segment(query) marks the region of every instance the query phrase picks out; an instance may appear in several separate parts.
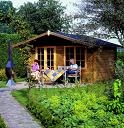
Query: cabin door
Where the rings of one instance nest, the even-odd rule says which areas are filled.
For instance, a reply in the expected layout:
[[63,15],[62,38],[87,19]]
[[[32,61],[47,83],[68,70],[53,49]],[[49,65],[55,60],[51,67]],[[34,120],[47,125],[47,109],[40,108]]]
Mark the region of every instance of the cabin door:
[[42,69],[47,69],[47,68],[51,69],[55,69],[55,47],[46,47],[42,48],[37,48],[38,58],[41,70]]

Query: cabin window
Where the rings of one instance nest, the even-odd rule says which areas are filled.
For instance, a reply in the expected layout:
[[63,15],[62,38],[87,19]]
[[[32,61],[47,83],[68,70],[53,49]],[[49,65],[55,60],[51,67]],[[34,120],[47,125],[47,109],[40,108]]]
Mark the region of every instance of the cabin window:
[[50,69],[54,69],[54,48],[47,48],[47,67]]
[[74,47],[66,47],[66,65],[70,65],[69,62],[70,58],[74,58]]
[[38,58],[39,64],[42,69],[44,69],[44,48],[38,48]]
[[56,48],[51,47],[53,48],[49,47],[50,48],[45,47],[43,48],[37,48],[38,57],[40,68],[44,69],[49,68],[50,69],[54,69],[54,49]]
[[69,62],[70,58],[74,58],[78,66],[80,66],[80,64],[83,69],[85,66],[85,48],[81,47],[66,47],[65,50],[65,55],[66,53],[65,58],[65,63],[66,65],[70,65]]

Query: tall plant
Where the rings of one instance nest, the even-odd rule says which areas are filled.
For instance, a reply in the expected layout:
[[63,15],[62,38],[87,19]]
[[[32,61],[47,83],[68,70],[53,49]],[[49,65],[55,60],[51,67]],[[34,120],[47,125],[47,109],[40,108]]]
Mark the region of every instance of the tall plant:
[[123,104],[121,97],[122,99],[122,92],[121,88],[122,90],[122,85],[121,80],[117,79],[116,79],[113,84],[113,95],[114,97],[112,101],[109,101],[108,105],[107,106],[108,111],[112,112],[116,114],[124,113],[124,102]]

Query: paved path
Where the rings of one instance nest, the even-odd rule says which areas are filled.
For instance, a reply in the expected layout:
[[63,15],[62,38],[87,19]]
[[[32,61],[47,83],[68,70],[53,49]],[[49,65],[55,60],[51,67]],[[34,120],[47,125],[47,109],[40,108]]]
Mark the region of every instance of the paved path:
[[[10,93],[12,92],[7,88],[0,88],[0,113],[4,119],[8,127],[9,128],[41,128],[39,124],[37,123],[36,122],[28,112],[13,98]],[[18,89],[25,88],[27,87],[23,84],[25,83],[19,83],[21,84],[17,84],[15,88]]]

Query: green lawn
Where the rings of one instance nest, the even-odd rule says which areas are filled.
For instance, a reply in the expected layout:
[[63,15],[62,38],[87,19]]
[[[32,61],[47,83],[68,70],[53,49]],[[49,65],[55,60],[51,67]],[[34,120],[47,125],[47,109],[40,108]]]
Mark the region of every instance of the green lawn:
[[12,92],[12,95],[16,98],[18,102],[24,106],[26,106],[28,99],[28,89],[23,89],[21,90],[17,90]]
[[[0,81],[0,88],[8,87],[6,85],[7,81]],[[19,82],[26,81],[26,79],[24,78],[17,78],[16,77],[15,82]]]
[[0,81],[0,88],[2,88],[6,87],[6,81]]

